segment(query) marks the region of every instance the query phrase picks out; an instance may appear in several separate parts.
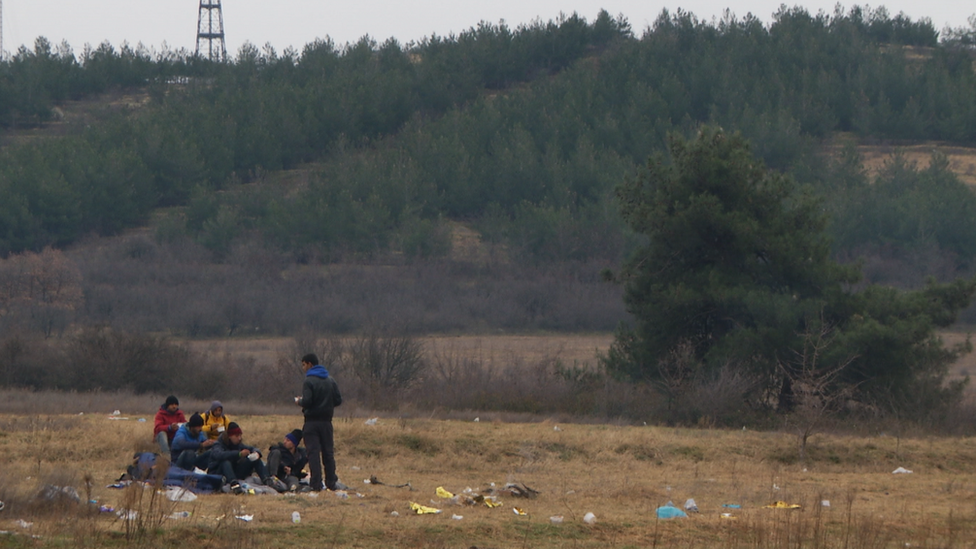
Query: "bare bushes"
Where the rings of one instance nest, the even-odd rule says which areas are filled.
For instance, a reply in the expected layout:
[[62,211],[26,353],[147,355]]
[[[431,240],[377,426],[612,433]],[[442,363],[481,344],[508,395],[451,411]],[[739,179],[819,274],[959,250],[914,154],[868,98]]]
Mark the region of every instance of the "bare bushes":
[[138,394],[175,392],[191,396],[206,397],[218,391],[224,380],[220,370],[191,352],[185,347],[162,337],[91,328],[64,339],[46,339],[15,334],[0,340],[0,379],[5,387],[78,391],[130,391]]

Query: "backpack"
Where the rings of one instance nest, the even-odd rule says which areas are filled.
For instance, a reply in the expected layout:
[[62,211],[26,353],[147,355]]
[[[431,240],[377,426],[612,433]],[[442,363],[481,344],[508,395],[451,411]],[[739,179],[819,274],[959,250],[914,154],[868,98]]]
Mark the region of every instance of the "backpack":
[[127,467],[126,472],[123,476],[124,479],[142,481],[149,479],[153,473],[158,455],[150,452],[136,452],[133,457],[133,463]]

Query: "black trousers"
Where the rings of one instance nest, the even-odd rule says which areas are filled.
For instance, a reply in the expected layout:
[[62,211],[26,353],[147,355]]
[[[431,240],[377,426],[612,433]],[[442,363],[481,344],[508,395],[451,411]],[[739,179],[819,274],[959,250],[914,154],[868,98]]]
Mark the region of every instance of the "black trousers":
[[325,469],[324,487],[334,491],[338,480],[334,455],[333,425],[331,420],[320,420],[306,419],[303,429],[303,436],[309,456],[310,484],[313,490],[321,490],[323,486],[323,464]]

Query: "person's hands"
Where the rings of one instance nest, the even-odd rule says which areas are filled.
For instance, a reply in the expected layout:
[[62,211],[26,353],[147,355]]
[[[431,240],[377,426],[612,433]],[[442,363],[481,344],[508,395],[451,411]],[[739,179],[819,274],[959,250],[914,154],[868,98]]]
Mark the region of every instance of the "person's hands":
[[215,444],[217,440],[213,440],[209,439],[201,443],[201,447],[207,448]]
[[295,396],[294,399],[295,403],[300,405],[302,396]]
[[240,451],[240,456],[243,457],[247,457],[250,453],[250,451],[249,450],[245,448]]
[[291,473],[291,468],[288,466],[283,466],[283,470],[285,471],[286,475],[290,475]]

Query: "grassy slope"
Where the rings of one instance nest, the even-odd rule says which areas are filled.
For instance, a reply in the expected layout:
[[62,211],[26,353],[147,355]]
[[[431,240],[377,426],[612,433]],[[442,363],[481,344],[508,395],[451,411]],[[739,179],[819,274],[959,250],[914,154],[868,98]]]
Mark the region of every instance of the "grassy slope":
[[[337,456],[340,478],[357,493],[344,500],[329,492],[317,497],[205,495],[193,503],[167,504],[152,511],[146,501],[139,507],[145,517],[185,510],[193,512],[189,519],[167,520],[149,536],[125,538],[124,524],[109,514],[90,516],[73,509],[51,513],[26,507],[26,498],[42,482],[80,484],[85,474],[93,478],[92,496],[103,505],[120,506],[126,492],[103,488],[123,471],[127,455],[135,448],[148,447],[151,422],[111,421],[103,415],[77,416],[0,416],[0,495],[8,504],[0,519],[0,529],[25,532],[14,520],[32,521],[37,540],[0,536],[0,545],[43,547],[170,547],[191,540],[200,547],[544,547],[795,547],[897,547],[916,546],[969,547],[976,534],[976,439],[815,437],[809,464],[795,463],[795,439],[787,434],[600,425],[506,424],[484,421],[381,420],[376,426],[366,426],[362,417],[337,420]],[[418,516],[409,512],[410,501],[431,505],[438,485],[455,492],[518,481],[542,492],[536,499],[523,500],[503,495],[501,508],[439,506],[443,514]],[[236,417],[245,429],[245,440],[264,449],[299,422],[297,415]],[[702,513],[685,520],[656,522],[654,509],[670,499],[680,505],[694,497]],[[761,509],[776,499],[804,505],[800,512]],[[365,485],[362,480],[373,475],[390,484],[410,482],[413,489]],[[742,504],[734,520],[721,518],[726,503]],[[581,519],[587,511],[596,514],[597,524],[585,525]],[[253,514],[250,524],[228,518],[234,514]],[[910,475],[891,475],[899,465],[916,471]],[[549,524],[553,514],[565,517],[563,525]],[[291,524],[291,513],[301,512],[301,524]],[[825,499],[832,503],[828,510],[815,505]],[[516,516],[514,506],[522,508],[528,515]]]

